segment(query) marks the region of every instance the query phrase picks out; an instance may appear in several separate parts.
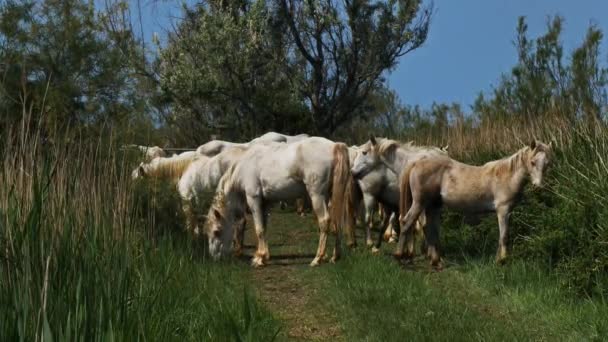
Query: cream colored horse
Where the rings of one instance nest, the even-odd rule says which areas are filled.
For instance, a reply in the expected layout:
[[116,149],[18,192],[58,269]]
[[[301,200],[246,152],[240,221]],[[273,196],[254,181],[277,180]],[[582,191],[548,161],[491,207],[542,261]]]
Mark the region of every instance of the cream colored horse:
[[442,206],[468,213],[496,212],[499,226],[499,244],[496,260],[501,263],[507,256],[508,217],[521,194],[526,182],[530,178],[533,185],[537,187],[541,186],[544,174],[551,159],[552,146],[534,140],[530,145],[521,149],[511,156],[479,166],[473,166],[461,163],[446,156],[421,159],[412,163],[407,166],[401,179],[401,198],[400,203],[402,228],[395,256],[402,257],[404,247],[405,235],[422,212],[426,212],[427,222],[425,233],[430,254],[432,265],[441,268],[438,248],[440,216]]
[[128,145],[123,146],[123,149],[134,148],[140,151],[144,156],[144,162],[149,162],[155,158],[160,157],[166,157],[167,153],[161,148],[157,146],[153,146],[151,147],[132,144]]
[[208,157],[199,154],[194,151],[190,151],[169,157],[157,157],[148,162],[142,162],[132,173],[132,179],[135,179],[144,177],[170,180],[174,183],[177,183],[182,175],[192,162],[201,159],[207,159]]
[[220,153],[224,150],[230,147],[248,147],[254,145],[254,144],[279,142],[290,143],[302,140],[308,138],[308,134],[303,134],[292,136],[282,134],[274,132],[268,132],[261,136],[252,140],[247,143],[237,143],[220,140],[212,140],[198,147],[196,151],[201,154],[211,157]]
[[198,147],[196,150],[197,153],[210,157],[212,157],[220,153],[228,148],[235,147],[240,147],[244,148],[248,147],[248,143],[237,143],[220,140],[212,140]]
[[[187,230],[193,232],[196,237],[203,232],[199,228],[199,216],[201,216],[199,210],[205,194],[216,189],[219,182],[224,173],[233,165],[236,164],[247,150],[247,148],[239,146],[237,147],[229,147],[213,157],[209,158],[202,158],[192,163],[185,171],[177,184],[178,192],[182,200],[182,206],[186,216]],[[246,221],[244,216],[237,219],[237,230],[235,236],[235,244],[236,242],[235,254],[240,256],[241,252]]]
[[[353,182],[349,169],[349,159],[346,145],[318,137],[312,137],[291,144],[269,145],[254,145],[244,154],[239,162],[228,170],[221,179],[212,205],[207,216],[206,229],[209,241],[209,250],[212,257],[216,259],[226,255],[230,251],[232,231],[235,217],[241,216],[247,206],[251,210],[258,242],[257,249],[252,261],[253,266],[263,266],[269,259],[270,255],[265,235],[267,213],[270,203],[283,200],[294,200],[308,194],[318,221],[320,234],[318,249],[311,266],[318,265],[324,257],[328,232],[332,230],[337,234],[332,261],[336,261],[340,254],[340,230],[347,220],[349,205],[345,199],[350,198],[348,191],[352,190]],[[327,207],[331,198],[331,208]]]
[[253,144],[261,142],[280,142],[291,143],[295,142],[309,138],[309,134],[300,134],[295,136],[291,136],[279,133],[273,132],[268,132],[261,136],[250,141],[250,144],[254,143]]
[[[420,146],[414,145],[410,142],[403,144],[393,140],[381,138],[376,139],[372,137],[370,141],[359,147],[352,165],[351,172],[358,183],[363,193],[365,207],[366,237],[368,246],[374,245],[370,234],[373,227],[373,213],[379,202],[382,204],[386,212],[383,218],[383,228],[389,226],[385,231],[384,235],[388,238],[393,235],[393,225],[388,225],[391,221],[395,222],[399,207],[399,189],[398,174],[405,165],[417,159],[429,156],[442,156],[447,155],[447,146],[443,148]],[[408,254],[413,257],[414,252],[413,239],[408,235]],[[381,232],[372,251],[377,252],[382,240]],[[423,215],[415,228],[420,231],[425,224]]]

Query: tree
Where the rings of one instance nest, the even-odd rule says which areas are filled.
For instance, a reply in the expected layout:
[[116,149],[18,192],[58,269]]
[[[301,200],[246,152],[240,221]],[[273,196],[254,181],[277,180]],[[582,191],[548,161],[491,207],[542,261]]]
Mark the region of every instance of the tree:
[[606,88],[608,84],[608,69],[601,66],[599,49],[603,33],[595,26],[590,27],[582,44],[572,52],[570,64],[564,63],[563,48],[560,38],[563,23],[563,19],[558,16],[548,20],[547,32],[534,40],[530,40],[527,35],[527,25],[523,16],[518,20],[516,46],[518,54],[518,63],[509,74],[503,75],[498,86],[494,90],[492,96],[487,99],[481,94],[476,101],[473,109],[483,119],[507,118],[514,115],[529,119],[548,114],[560,114],[573,121],[580,118],[586,118],[592,125],[603,121],[603,113],[608,105],[608,98]]
[[169,45],[161,52],[161,86],[173,107],[172,113],[164,119],[190,143],[206,140],[212,133],[223,132],[225,138],[234,140],[249,138],[271,129],[289,133],[300,133],[309,127],[304,114],[306,109],[302,101],[292,90],[292,86],[282,69],[289,47],[282,34],[276,29],[266,0],[250,1],[207,1],[191,9],[186,9],[185,17],[176,30],[169,38]]
[[343,124],[351,120],[356,110],[366,100],[367,95],[383,83],[382,73],[395,67],[399,58],[421,46],[426,39],[429,28],[432,8],[421,9],[421,0],[408,1],[398,0],[380,1],[348,0],[344,1],[324,0],[313,1],[279,0],[280,15],[292,36],[295,52],[287,58],[289,70],[303,70],[303,72],[290,72],[291,75],[303,76],[292,79],[309,107],[311,119],[318,133],[330,134]]
[[234,1],[208,0],[186,11],[186,17],[172,36],[161,57],[162,71],[161,83],[168,99],[174,104],[174,110],[168,119],[174,126],[186,121],[190,129],[194,123],[198,132],[216,131],[218,125],[250,137],[268,129],[295,133],[304,131],[317,134],[331,135],[339,127],[366,111],[360,110],[372,92],[384,85],[383,72],[394,68],[400,57],[422,45],[426,38],[430,22],[431,8],[421,10],[421,1],[346,1],[342,3],[332,0],[314,1],[248,0]]
[[[106,30],[104,24],[105,13],[98,12],[92,3],[81,0],[46,0],[41,2],[31,1],[8,1],[0,5],[0,83],[0,126],[6,127],[25,116],[30,116],[31,122],[37,124],[48,134],[55,130],[70,127],[94,127],[133,119],[135,111],[143,112],[143,96],[138,93],[137,82],[128,61],[132,56],[125,54],[124,46],[138,45],[130,31],[124,30],[112,33]],[[125,10],[123,6],[116,10]]]

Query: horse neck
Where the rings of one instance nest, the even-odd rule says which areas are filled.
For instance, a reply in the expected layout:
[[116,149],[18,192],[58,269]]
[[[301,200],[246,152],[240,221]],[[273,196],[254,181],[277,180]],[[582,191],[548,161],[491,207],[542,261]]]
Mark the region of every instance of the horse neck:
[[397,174],[400,174],[400,170],[403,170],[407,161],[405,154],[401,149],[397,148],[394,153],[390,156],[381,156],[381,159],[384,165],[390,170]]
[[395,173],[396,175],[400,175],[407,165],[407,163],[411,160],[413,156],[416,152],[408,151],[400,147],[394,150],[393,157],[389,159],[383,158],[385,166],[391,171]]
[[[218,187],[214,204],[215,208],[220,207],[226,217],[231,217],[234,212],[244,212],[245,201],[240,188],[240,183],[235,181],[233,175],[233,170],[229,170],[220,180]],[[217,196],[223,196],[223,200],[220,202],[218,201],[219,197]]]
[[205,189],[211,189],[216,188],[218,184],[222,175],[220,168],[221,160],[220,161],[221,155],[216,155],[210,159],[205,165],[201,173],[201,180],[202,184]]
[[157,163],[148,165],[148,170],[145,170],[153,177],[159,178],[178,179],[183,174],[192,161],[191,159],[183,160],[171,160],[169,158],[165,159],[160,159]]
[[518,194],[524,187],[529,175],[526,165],[526,158],[528,154],[528,148],[523,148],[507,158],[495,162],[494,168],[497,170],[503,170],[503,172],[508,172],[507,177],[498,177],[507,182],[510,187],[516,186],[514,189]]

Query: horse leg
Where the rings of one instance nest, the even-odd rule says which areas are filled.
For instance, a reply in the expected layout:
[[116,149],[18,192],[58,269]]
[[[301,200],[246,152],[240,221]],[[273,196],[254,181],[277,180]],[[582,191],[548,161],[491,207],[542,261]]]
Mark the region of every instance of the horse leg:
[[296,201],[296,210],[298,215],[302,217],[305,217],[305,203],[304,198],[298,198]]
[[257,267],[264,266],[264,261],[269,259],[269,254],[267,244],[265,238],[265,213],[263,207],[262,200],[261,196],[247,196],[247,202],[251,212],[254,224],[256,235],[258,242],[256,251],[252,260],[252,266]]
[[510,211],[508,207],[504,206],[499,206],[496,211],[498,219],[499,229],[499,246],[497,251],[496,260],[497,263],[500,264],[504,263],[507,257],[507,250],[508,228],[508,220],[510,215]]
[[406,247],[407,253],[406,251],[407,258],[415,258],[415,232],[421,231],[426,224],[426,215],[424,211],[423,211],[418,218],[415,224],[415,229],[410,229],[407,233],[406,237],[407,249]]
[[366,243],[369,248],[373,245],[373,241],[371,235],[371,230],[373,227],[373,214],[378,204],[376,200],[371,196],[364,196],[365,213],[366,235]]
[[427,253],[430,257],[431,261],[431,265],[438,270],[442,269],[441,261],[439,251],[440,222],[441,214],[441,208],[429,208],[426,212],[427,216],[426,217],[425,231],[425,235],[428,247]]
[[202,252],[199,248],[203,245],[199,242],[201,242],[202,234],[198,227],[198,219],[191,200],[182,199],[182,209],[184,213],[185,217],[186,229],[187,234],[191,237],[191,245],[193,249],[194,253]]
[[331,223],[334,225],[335,239],[335,243],[332,257],[330,260],[331,263],[335,263],[340,257],[341,253],[340,247],[341,249],[340,238],[341,236],[339,227],[336,226],[335,223]]
[[[398,238],[398,234],[399,226],[397,220],[397,213],[393,212],[390,217],[388,226],[385,232],[385,240],[389,241],[388,242],[388,243],[392,243],[396,242]],[[386,237],[387,231],[389,234],[388,238]]]
[[394,255],[397,258],[402,258],[403,256],[407,233],[423,211],[423,207],[419,202],[415,201],[410,208],[405,216],[401,220],[401,230],[399,236],[399,240],[396,251]]
[[243,217],[238,220],[237,221],[237,228],[235,231],[235,254],[236,256],[240,256],[242,255],[242,251],[244,238],[244,232],[246,228],[246,218],[243,214]]
[[311,195],[311,199],[313,210],[314,210],[318,220],[320,234],[318,247],[316,255],[310,265],[315,266],[319,265],[323,258],[324,257],[327,238],[327,234],[329,229],[330,219],[327,207],[325,198],[317,195]]
[[[372,253],[379,253],[383,237],[383,232],[381,231],[380,230],[376,244],[372,249]],[[393,215],[388,215],[388,212],[383,218],[382,223],[382,227],[384,227],[388,225],[393,217]]]

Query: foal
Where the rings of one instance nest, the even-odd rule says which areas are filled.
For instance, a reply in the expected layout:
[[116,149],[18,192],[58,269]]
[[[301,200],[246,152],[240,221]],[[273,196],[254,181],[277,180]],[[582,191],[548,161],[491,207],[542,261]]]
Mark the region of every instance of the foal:
[[508,218],[529,177],[536,188],[541,186],[543,177],[551,158],[552,145],[534,141],[509,157],[487,163],[482,166],[473,166],[461,163],[446,156],[425,158],[414,162],[405,169],[400,185],[400,219],[402,226],[395,256],[402,257],[407,232],[422,212],[426,212],[427,222],[425,230],[432,265],[441,269],[438,249],[440,214],[442,206],[468,213],[496,212],[498,219],[500,235],[496,261],[501,264],[507,257]]

